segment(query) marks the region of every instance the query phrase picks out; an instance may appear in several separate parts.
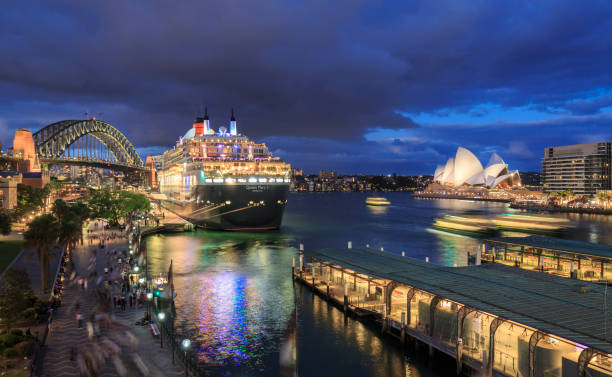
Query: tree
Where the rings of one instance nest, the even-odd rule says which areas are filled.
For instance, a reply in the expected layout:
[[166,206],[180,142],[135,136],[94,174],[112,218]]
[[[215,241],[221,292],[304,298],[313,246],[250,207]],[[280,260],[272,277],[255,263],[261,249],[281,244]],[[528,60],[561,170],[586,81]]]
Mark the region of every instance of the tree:
[[76,246],[80,240],[82,235],[82,226],[78,223],[72,220],[67,221],[59,225],[58,242],[60,246],[64,248],[68,251],[72,250]]
[[140,211],[147,212],[150,210],[150,204],[148,199],[145,195],[126,191],[119,191],[106,188],[93,191],[89,199],[90,214],[90,218],[104,218],[108,220],[110,224],[116,225],[121,218],[125,218]]
[[3,211],[0,211],[0,234],[6,235],[10,234],[11,230],[11,216],[7,213]]
[[120,217],[119,199],[118,192],[106,188],[99,190],[93,190],[89,199],[90,214],[90,218],[94,219],[97,218],[103,218],[108,220],[112,224],[117,224]]
[[28,308],[30,302],[29,298],[32,294],[31,282],[26,271],[12,268],[10,268],[5,274],[0,284],[0,317],[3,322],[9,325],[22,317],[24,310]]
[[60,224],[64,221],[66,220],[70,213],[70,208],[65,201],[61,199],[57,199],[53,204],[51,211]]
[[49,214],[45,214],[35,218],[33,221],[28,224],[28,228],[24,234],[24,239],[27,245],[36,249],[37,253],[38,261],[41,267],[41,286],[42,292],[46,292],[49,278],[49,261],[50,257],[49,250],[50,246],[56,243],[59,233],[59,225],[53,215]]
[[44,203],[48,195],[47,190],[39,189],[23,184],[17,184],[17,205],[14,212],[15,219],[20,219],[26,216],[30,216],[44,207]]

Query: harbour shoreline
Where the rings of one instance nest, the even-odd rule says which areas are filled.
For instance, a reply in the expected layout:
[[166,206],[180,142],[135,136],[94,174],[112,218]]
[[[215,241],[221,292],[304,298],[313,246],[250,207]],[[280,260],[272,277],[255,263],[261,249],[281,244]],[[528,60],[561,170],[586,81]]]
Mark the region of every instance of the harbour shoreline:
[[534,205],[530,205],[515,203],[511,203],[509,208],[536,211],[558,212],[567,213],[590,214],[612,215],[612,210],[608,209],[588,208],[574,208],[570,207],[550,206]]
[[456,195],[427,194],[421,193],[415,193],[410,196],[419,199],[452,199],[470,201],[485,201],[489,202],[510,203],[512,199],[494,198],[472,197],[468,197]]

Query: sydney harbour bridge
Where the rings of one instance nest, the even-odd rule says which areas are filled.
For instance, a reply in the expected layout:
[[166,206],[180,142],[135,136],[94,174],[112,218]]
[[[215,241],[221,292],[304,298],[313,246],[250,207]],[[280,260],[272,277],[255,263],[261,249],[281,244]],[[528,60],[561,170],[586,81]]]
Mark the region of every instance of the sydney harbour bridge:
[[[70,165],[89,166],[127,172],[143,172],[149,170],[142,161],[131,142],[116,128],[108,123],[93,118],[85,120],[65,120],[48,125],[32,134],[33,146],[38,161],[44,165]],[[18,162],[26,157],[23,150],[15,153],[0,156],[0,161],[5,166],[18,166]],[[32,145],[31,138],[29,143],[21,141],[21,144]],[[26,133],[31,134],[28,130],[23,129]]]
[[147,169],[132,144],[118,129],[108,123],[93,118],[86,120],[63,120],[44,127],[33,134],[35,149],[40,163],[50,165],[61,164],[91,166],[115,170],[128,171],[142,171]]

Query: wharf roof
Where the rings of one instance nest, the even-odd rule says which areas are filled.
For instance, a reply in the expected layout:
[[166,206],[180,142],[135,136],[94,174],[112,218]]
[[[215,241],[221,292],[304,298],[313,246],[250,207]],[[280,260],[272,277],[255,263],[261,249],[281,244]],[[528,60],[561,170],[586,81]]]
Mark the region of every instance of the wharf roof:
[[[604,317],[604,286],[560,277],[548,274],[506,266],[501,264],[489,264],[478,266],[456,267],[444,267],[369,249],[325,249],[316,251],[307,251],[306,255],[373,277],[395,281],[459,303],[472,308],[587,346],[597,349],[607,354],[612,353],[612,314],[608,309]],[[612,299],[607,294],[607,308],[612,308]],[[607,327],[603,325],[606,317]]]
[[612,246],[607,245],[555,238],[538,236],[529,236],[527,237],[501,237],[486,239],[485,241],[516,245],[521,245],[538,248],[551,250],[568,253],[578,254],[591,257],[594,256],[612,259]]

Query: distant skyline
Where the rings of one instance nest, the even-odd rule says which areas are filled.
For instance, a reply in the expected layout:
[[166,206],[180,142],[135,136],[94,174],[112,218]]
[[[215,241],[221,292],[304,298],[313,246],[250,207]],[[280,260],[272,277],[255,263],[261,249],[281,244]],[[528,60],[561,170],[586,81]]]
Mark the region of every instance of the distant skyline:
[[203,2],[192,0],[171,3],[155,0],[148,2],[86,2],[71,0],[52,2],[40,1],[4,3],[0,19],[0,135],[3,148],[11,145],[14,131],[21,127],[36,130],[57,120],[83,118],[86,111],[112,124],[124,132],[143,156],[171,147],[207,105],[213,128],[227,127],[231,108],[235,108],[239,132],[266,143],[274,154],[310,174],[322,169],[351,174],[432,174],[437,164],[442,164],[462,145],[485,161],[495,150],[518,171],[539,171],[544,148],[550,146],[612,140],[612,2],[538,1],[499,2],[413,1],[260,2],[242,1]]

